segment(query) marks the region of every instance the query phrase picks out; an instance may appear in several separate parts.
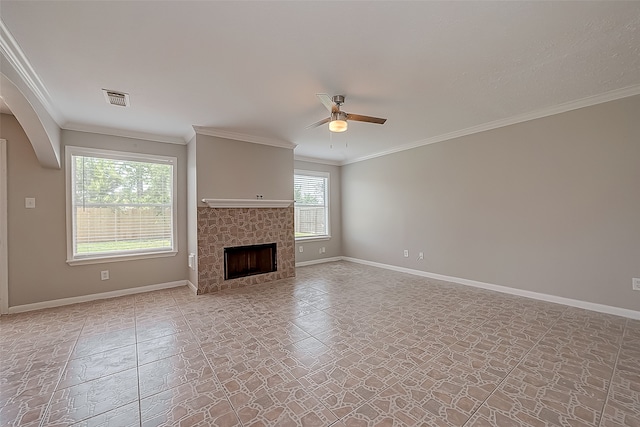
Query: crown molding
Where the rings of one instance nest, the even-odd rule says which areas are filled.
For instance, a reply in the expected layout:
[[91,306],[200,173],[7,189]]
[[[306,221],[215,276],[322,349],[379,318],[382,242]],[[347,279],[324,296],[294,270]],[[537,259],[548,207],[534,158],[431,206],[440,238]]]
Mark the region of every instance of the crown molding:
[[184,136],[184,140],[185,140],[187,144],[194,140],[196,136],[196,133],[192,126]]
[[294,155],[294,160],[296,161],[300,161],[312,163],[328,165],[335,166],[340,166],[342,162],[338,161],[325,159],[314,158],[312,157],[300,156]]
[[635,85],[624,88],[615,90],[569,102],[564,103],[534,111],[486,123],[460,130],[428,138],[396,147],[392,149],[353,159],[341,162],[341,165],[351,164],[408,150],[419,147],[449,140],[511,125],[546,117],[566,112],[636,95],[640,95],[640,85]]
[[274,138],[265,137],[222,130],[210,127],[198,126],[194,125],[193,128],[197,134],[241,141],[290,149],[293,149],[298,145],[291,142]]
[[75,123],[67,123],[61,128],[66,130],[113,136],[152,141],[157,142],[181,145],[186,145],[188,141],[181,137],[175,137],[166,135],[162,135],[150,133],[104,127],[99,126]]
[[0,52],[12,66],[24,83],[40,102],[45,109],[58,125],[63,119],[61,115],[54,107],[51,101],[51,97],[39,76],[35,71],[24,53],[2,20],[0,18]]

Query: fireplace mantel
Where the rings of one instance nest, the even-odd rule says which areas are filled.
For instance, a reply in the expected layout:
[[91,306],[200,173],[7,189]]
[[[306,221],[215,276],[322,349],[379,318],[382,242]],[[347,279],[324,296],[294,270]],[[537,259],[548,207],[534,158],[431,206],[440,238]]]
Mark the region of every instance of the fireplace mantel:
[[201,200],[211,208],[285,208],[291,206],[294,202],[294,200],[281,200],[259,199],[211,199],[205,198]]

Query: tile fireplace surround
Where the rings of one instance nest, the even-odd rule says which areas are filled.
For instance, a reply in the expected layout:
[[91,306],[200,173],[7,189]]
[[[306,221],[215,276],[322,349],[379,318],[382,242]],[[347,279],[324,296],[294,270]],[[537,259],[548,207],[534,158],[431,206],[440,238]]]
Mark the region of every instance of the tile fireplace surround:
[[[198,273],[197,294],[203,294],[230,288],[236,288],[295,276],[294,208],[292,205],[284,208],[260,207],[236,208],[220,208],[198,207]],[[224,281],[224,247],[230,247],[273,243],[277,243],[277,271],[263,274],[228,280]]]

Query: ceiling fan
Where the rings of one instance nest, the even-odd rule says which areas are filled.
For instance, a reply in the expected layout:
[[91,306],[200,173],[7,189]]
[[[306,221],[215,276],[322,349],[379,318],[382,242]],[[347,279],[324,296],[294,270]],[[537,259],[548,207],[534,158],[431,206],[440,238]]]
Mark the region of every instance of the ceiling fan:
[[335,95],[332,97],[326,94],[316,94],[322,103],[330,112],[330,117],[326,118],[308,126],[306,129],[315,128],[329,122],[329,130],[332,132],[343,132],[347,130],[348,125],[346,120],[358,121],[379,124],[384,124],[387,119],[348,113],[340,110],[340,106],[344,103],[345,99],[344,95]]

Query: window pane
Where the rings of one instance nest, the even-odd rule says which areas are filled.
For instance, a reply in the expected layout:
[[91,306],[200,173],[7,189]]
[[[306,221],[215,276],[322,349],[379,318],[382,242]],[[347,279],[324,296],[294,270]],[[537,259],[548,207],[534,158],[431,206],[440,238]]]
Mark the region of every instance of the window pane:
[[295,237],[298,238],[324,236],[328,236],[328,178],[323,176],[295,174],[294,179],[295,219]]
[[294,180],[295,202],[301,205],[324,206],[325,204],[325,186],[326,178],[314,176],[295,175]]
[[99,254],[111,254],[123,252],[144,252],[162,250],[171,250],[173,246],[173,211],[172,207],[173,165],[140,161],[118,160],[106,158],[74,155],[73,198],[74,256],[83,256]]

